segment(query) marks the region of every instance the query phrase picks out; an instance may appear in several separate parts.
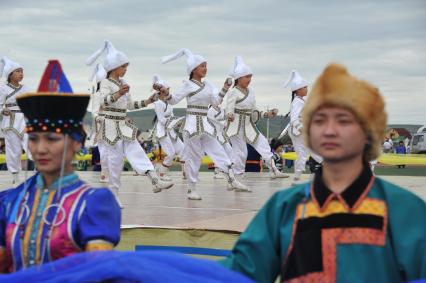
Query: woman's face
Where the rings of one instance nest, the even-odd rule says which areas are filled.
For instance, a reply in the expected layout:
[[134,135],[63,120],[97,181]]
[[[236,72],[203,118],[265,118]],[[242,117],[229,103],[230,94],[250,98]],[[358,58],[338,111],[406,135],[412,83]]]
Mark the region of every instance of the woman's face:
[[125,73],[126,75],[128,65],[130,64],[127,63],[123,65],[119,67],[118,67],[112,71],[118,78],[124,77]]
[[24,77],[24,73],[22,68],[18,68],[9,75],[9,78],[10,82],[16,83],[20,83],[23,79]]
[[207,72],[207,64],[208,63],[204,62],[203,63],[199,65],[192,71],[194,76],[198,77],[203,78],[206,76]]
[[81,148],[81,143],[74,140],[67,136],[67,137],[63,134],[50,132],[33,132],[29,134],[29,139],[28,146],[38,170],[41,174],[55,175],[59,175],[61,169],[61,165],[63,154],[65,147],[65,140],[67,139],[67,149],[65,159],[65,172],[69,172],[72,171],[72,160],[76,152],[78,152]]
[[242,88],[247,88],[249,85],[251,81],[252,77],[252,75],[250,74],[239,78],[238,79],[238,86]]
[[305,87],[301,88],[296,91],[296,95],[302,97],[306,96],[308,92],[308,89],[306,85]]

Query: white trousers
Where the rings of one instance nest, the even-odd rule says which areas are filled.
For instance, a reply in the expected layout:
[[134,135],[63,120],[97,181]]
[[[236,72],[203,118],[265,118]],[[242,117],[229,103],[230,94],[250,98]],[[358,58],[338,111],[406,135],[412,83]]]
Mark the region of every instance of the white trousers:
[[187,177],[189,182],[194,183],[199,181],[198,177],[202,159],[204,152],[212,159],[216,167],[223,171],[227,173],[231,164],[230,160],[223,149],[223,148],[217,139],[207,134],[203,134],[190,138],[184,138],[184,149],[183,149],[185,160],[185,168]]
[[119,189],[121,185],[121,173],[123,168],[124,162],[124,157],[126,157],[129,162],[134,170],[139,174],[143,174],[147,171],[154,170],[154,166],[139,143],[139,142],[135,140],[131,141],[124,140],[120,140],[113,146],[106,144],[107,150],[108,159],[109,177],[109,184],[111,189]]
[[98,149],[99,151],[101,168],[102,172],[106,172],[107,173],[109,172],[108,159],[108,148],[107,144],[103,141],[99,141],[98,144]]
[[[245,167],[247,159],[247,144],[245,140],[243,135],[243,131],[240,130],[238,135],[231,137],[230,139],[232,146],[232,157],[231,159],[234,165],[234,170],[235,174],[243,174],[245,171]],[[271,159],[273,155],[269,144],[266,138],[260,133],[259,134],[258,138],[254,144],[251,144],[261,156],[266,163],[269,168],[272,160]]]
[[163,161],[164,165],[169,167],[173,164],[173,160],[176,156],[180,156],[178,157],[182,158],[182,153],[184,146],[183,142],[178,137],[176,141],[175,141],[171,139],[167,134],[166,136],[160,139],[159,142],[163,151],[164,151],[165,155],[166,155]]
[[22,151],[25,150],[28,158],[32,159],[31,155],[28,149],[28,135],[24,133],[23,139],[14,132],[9,130],[3,132],[5,138],[6,160],[7,165],[9,173],[19,173],[22,169],[21,163],[21,159]]
[[295,172],[296,174],[300,174],[305,171],[306,166],[306,162],[308,159],[310,155],[311,155],[313,159],[320,163],[322,162],[322,158],[318,155],[312,152],[309,148],[305,146],[303,137],[302,135],[296,136],[292,135],[294,134],[289,133],[291,140],[292,140],[294,149],[297,155],[297,158],[295,162]]
[[233,152],[232,154],[233,150],[231,144],[228,142],[227,142],[222,145],[224,149],[226,154],[231,161],[232,161],[232,156]]

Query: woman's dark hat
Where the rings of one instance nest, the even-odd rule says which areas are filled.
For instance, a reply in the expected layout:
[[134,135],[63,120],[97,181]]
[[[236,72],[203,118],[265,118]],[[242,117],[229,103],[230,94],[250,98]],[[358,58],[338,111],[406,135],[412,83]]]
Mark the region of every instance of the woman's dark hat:
[[81,133],[83,129],[83,119],[86,113],[88,104],[91,96],[88,94],[51,93],[27,93],[17,97],[16,99],[18,104],[26,119],[26,132],[48,132],[65,133],[69,134],[74,133]]

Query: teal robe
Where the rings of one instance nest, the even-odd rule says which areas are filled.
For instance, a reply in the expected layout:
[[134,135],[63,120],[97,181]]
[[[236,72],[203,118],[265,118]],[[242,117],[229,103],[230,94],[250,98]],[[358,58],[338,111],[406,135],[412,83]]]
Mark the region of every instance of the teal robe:
[[224,266],[244,274],[258,282],[274,282],[279,275],[281,282],[403,282],[426,277],[426,205],[424,201],[412,193],[372,175],[370,170],[365,168],[359,178],[340,195],[333,194],[324,184],[321,179],[321,172],[316,176],[313,184],[300,185],[275,193],[258,213],[240,237],[230,255],[221,262]]

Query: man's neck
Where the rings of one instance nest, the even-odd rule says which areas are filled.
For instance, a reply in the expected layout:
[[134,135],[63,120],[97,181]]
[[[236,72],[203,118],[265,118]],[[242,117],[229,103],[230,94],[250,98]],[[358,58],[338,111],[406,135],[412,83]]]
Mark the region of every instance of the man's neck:
[[324,161],[323,165],[322,176],[324,182],[327,187],[333,192],[337,194],[341,193],[349,187],[358,177],[362,173],[363,168],[362,155],[353,159],[347,160],[340,162],[332,162]]

